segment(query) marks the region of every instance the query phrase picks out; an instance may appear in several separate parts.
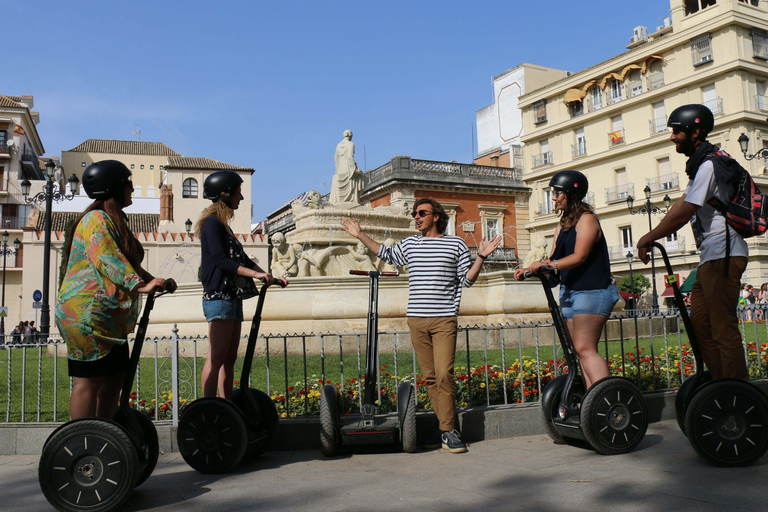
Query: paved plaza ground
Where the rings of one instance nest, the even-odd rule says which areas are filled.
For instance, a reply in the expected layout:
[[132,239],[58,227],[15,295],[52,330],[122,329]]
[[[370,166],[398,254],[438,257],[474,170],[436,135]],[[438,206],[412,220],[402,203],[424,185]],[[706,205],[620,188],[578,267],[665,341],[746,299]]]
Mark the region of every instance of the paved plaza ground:
[[[365,510],[462,511],[469,510],[528,511],[747,511],[765,510],[768,497],[768,456],[751,467],[731,469],[712,468],[696,455],[673,420],[650,424],[646,437],[637,450],[627,455],[607,457],[579,448],[555,445],[544,435],[484,441],[472,444],[467,454],[453,455],[444,450],[403,453],[367,453],[326,459],[317,451],[273,452],[240,468],[235,475],[202,475],[190,469],[177,453],[162,455],[153,476],[133,493],[124,510],[191,511],[358,511]],[[52,510],[37,485],[37,456],[1,456],[0,461],[0,509],[17,512]]]

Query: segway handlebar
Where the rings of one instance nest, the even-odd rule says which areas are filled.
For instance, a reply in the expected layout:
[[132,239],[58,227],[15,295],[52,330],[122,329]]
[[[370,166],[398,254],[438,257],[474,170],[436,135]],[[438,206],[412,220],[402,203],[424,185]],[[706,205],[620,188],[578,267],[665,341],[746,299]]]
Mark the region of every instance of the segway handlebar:
[[349,273],[351,275],[366,275],[366,276],[375,274],[380,276],[391,277],[396,277],[400,275],[398,271],[391,272],[393,271],[381,271],[383,272],[376,271],[354,270],[350,270]]
[[534,273],[529,270],[526,270],[523,274],[523,279],[528,279],[534,276],[536,276],[540,273],[550,273],[555,271],[555,268],[549,265],[541,266],[538,273]]
[[659,250],[663,259],[669,275],[674,274],[668,255],[664,246],[658,242],[655,241],[650,244],[650,247]]

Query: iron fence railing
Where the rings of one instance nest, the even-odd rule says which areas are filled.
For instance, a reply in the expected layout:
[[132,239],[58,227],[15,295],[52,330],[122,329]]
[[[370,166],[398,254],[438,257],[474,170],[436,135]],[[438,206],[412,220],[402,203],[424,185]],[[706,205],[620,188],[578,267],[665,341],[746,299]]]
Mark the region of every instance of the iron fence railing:
[[676,172],[667,174],[652,178],[647,178],[647,184],[650,188],[652,193],[665,191],[679,188],[679,176]]
[[[536,402],[547,382],[564,371],[562,351],[551,321],[518,325],[475,326],[459,328],[455,367],[458,407],[489,406]],[[263,390],[271,396],[282,418],[317,415],[319,391],[324,383],[336,383],[345,399],[346,409],[351,412],[359,410],[364,372],[366,337],[363,333],[272,335],[258,338],[250,385]],[[599,342],[600,353],[608,360],[612,373],[632,379],[645,391],[673,389],[695,370],[687,338],[676,310],[661,308],[657,310],[633,310],[609,319]],[[17,339],[7,336],[0,348],[0,423],[45,423],[67,421],[71,381],[67,374],[66,347],[60,339]],[[130,403],[158,420],[178,421],[180,406],[201,396],[200,377],[208,342],[206,337],[182,337],[175,327],[170,335],[146,340]],[[408,332],[398,331],[379,334],[377,393],[381,408],[394,407],[397,384],[404,380],[413,382],[417,390],[415,399],[422,410],[429,401]],[[753,312],[753,320],[742,314],[740,328],[752,379],[765,378],[768,363],[764,359],[768,326],[764,321],[768,305],[757,305],[744,310]]]
[[626,200],[629,195],[634,196],[634,183],[629,183],[606,188],[606,202],[609,203],[613,202]]
[[667,116],[663,116],[661,117],[649,120],[649,124],[650,134],[653,135],[667,131]]
[[534,168],[539,167],[545,165],[553,164],[553,154],[550,150],[537,155],[533,155],[532,160],[532,167]]
[[718,98],[711,100],[707,101],[703,103],[713,114],[713,115],[717,115],[724,114],[724,107],[723,98]]

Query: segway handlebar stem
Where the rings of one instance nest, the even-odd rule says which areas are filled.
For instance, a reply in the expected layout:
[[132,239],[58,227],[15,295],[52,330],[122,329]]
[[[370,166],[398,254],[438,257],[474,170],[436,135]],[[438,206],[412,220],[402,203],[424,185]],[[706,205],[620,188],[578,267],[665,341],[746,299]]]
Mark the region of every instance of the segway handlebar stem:
[[362,275],[369,276],[375,274],[379,276],[390,277],[395,277],[399,276],[399,272],[395,271],[394,272],[388,271],[384,272],[376,271],[354,270],[350,270],[349,273],[351,275]]

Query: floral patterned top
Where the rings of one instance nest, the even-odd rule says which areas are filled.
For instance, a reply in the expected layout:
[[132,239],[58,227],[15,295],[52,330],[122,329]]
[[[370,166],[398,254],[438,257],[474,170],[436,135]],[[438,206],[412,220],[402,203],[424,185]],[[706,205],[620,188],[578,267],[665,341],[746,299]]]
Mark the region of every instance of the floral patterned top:
[[70,360],[91,361],[105,357],[114,344],[126,343],[128,334],[134,330],[140,309],[139,292],[133,291],[144,284],[142,277],[150,277],[141,269],[135,270],[115,242],[121,240],[116,225],[105,211],[95,210],[85,214],[74,231],[66,273],[57,297],[56,322],[60,332],[66,343]]

